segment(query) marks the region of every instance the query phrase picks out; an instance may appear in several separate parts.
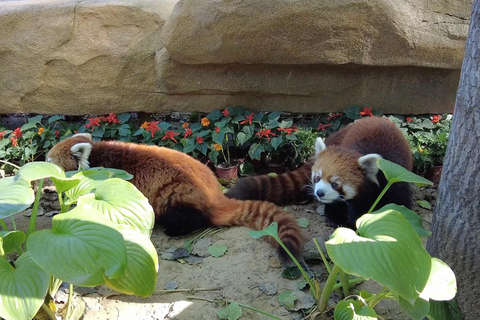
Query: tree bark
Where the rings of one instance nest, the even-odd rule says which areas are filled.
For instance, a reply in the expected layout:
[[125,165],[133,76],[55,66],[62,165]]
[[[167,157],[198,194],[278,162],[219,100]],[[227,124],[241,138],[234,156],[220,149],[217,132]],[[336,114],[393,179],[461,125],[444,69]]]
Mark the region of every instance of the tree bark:
[[462,314],[465,319],[480,319],[480,309],[477,304],[480,296],[480,28],[480,0],[474,0],[470,27],[457,95],[452,126],[441,179],[438,191],[437,205],[434,213],[432,227],[433,234],[427,244],[427,249],[431,255],[439,258],[446,262],[455,272],[458,287],[457,298],[458,305]]

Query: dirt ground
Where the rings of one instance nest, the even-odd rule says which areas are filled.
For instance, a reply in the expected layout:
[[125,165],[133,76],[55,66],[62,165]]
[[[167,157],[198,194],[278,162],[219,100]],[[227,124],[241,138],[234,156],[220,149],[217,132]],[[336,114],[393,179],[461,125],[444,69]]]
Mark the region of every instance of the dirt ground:
[[[156,247],[159,255],[159,270],[156,291],[150,298],[140,298],[117,293],[104,286],[93,288],[75,288],[76,298],[85,301],[85,312],[83,316],[84,320],[177,319],[186,320],[195,319],[218,319],[217,311],[224,306],[223,301],[228,300],[235,301],[272,314],[281,319],[301,319],[305,317],[301,311],[293,312],[287,310],[279,303],[278,295],[286,290],[296,291],[299,296],[306,295],[297,288],[302,278],[292,280],[281,277],[283,268],[269,243],[263,239],[256,240],[250,237],[246,227],[233,227],[223,229],[203,239],[203,245],[225,245],[228,249],[224,256],[217,258],[211,256],[203,257],[194,256],[189,258],[171,261],[163,259],[170,248],[182,248],[186,240],[193,238],[196,234],[180,238],[168,238],[158,227],[153,231],[152,240]],[[297,217],[309,219],[309,226],[302,230],[307,241],[307,248],[312,246],[311,238],[318,237],[321,243],[328,239],[333,231],[320,213],[324,210],[318,202],[305,205],[290,206],[286,208]],[[46,186],[41,204],[44,214],[38,218],[38,229],[50,228],[52,216],[48,213],[56,208],[56,194],[52,186]],[[384,319],[400,320],[409,318],[399,309],[395,301],[379,304],[376,309]],[[435,187],[416,191],[416,200],[426,200],[433,204],[435,200]],[[325,271],[322,263],[316,257],[306,261],[311,270],[325,279]],[[430,227],[432,212],[416,206],[415,210],[422,216],[426,228]],[[22,230],[27,230],[29,217],[18,213],[15,217],[17,227]],[[270,319],[265,316],[243,308],[242,319]],[[67,289],[62,287],[56,297],[57,305],[66,299]],[[322,317],[324,319],[333,319],[332,312]],[[376,287],[374,283],[364,283],[359,286],[371,286]],[[197,248],[198,254],[202,255],[202,248]]]

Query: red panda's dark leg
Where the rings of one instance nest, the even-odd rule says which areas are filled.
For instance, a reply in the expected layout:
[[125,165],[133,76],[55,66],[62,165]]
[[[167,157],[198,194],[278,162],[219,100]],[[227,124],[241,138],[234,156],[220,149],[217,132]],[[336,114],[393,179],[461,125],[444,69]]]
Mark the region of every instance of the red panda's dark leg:
[[192,232],[206,227],[210,227],[211,223],[208,217],[204,214],[198,210],[190,207],[180,207],[170,207],[158,218],[158,222],[162,225],[164,229],[164,233],[168,236],[174,237],[188,234]]

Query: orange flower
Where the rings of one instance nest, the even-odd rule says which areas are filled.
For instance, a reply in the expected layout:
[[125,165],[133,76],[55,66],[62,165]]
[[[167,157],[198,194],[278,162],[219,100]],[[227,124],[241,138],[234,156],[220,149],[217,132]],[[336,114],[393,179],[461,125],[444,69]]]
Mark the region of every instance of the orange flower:
[[12,144],[13,147],[17,147],[18,143],[17,138],[13,135],[10,136],[10,137]]
[[289,135],[293,133],[291,132],[298,131],[298,129],[296,128],[277,128],[277,130],[286,132],[288,136]]
[[265,130],[260,130],[256,135],[260,136],[259,137],[259,138],[266,137],[269,142],[271,138],[271,136],[276,136],[276,134],[271,132],[271,129],[263,129]]
[[210,125],[210,122],[208,118],[206,117],[205,117],[201,119],[201,122],[202,126],[206,126],[205,127]]
[[22,136],[21,127],[20,129],[19,127],[15,129],[12,134],[16,136],[16,138],[21,138]]
[[145,121],[140,127],[142,129],[146,129],[148,127],[149,123],[150,122]]
[[440,115],[434,115],[433,118],[432,122],[434,123],[438,123],[442,118],[442,116]]
[[361,116],[373,116],[372,112],[372,108],[365,107],[360,113]]
[[216,144],[215,142],[214,147],[214,149],[218,151],[222,150],[222,146],[220,144]]
[[44,133],[44,128],[42,127],[38,129],[38,135],[42,135],[43,131]]
[[189,123],[188,122],[184,122],[186,123],[183,123],[182,127],[185,129],[189,127]]
[[109,123],[121,123],[117,118],[115,114],[110,112],[108,117],[102,117],[101,120],[104,121],[108,122]]

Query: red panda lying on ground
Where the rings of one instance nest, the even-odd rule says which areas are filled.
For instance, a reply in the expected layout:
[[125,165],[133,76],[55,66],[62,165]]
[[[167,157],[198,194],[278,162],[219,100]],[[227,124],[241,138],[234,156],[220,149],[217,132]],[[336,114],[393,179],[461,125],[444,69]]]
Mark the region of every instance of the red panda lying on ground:
[[[319,137],[316,142],[316,151],[315,158],[298,169],[274,177],[260,176],[243,179],[226,195],[231,198],[264,200],[269,201],[282,205],[303,199],[309,193],[311,198],[315,198],[325,204],[325,214],[330,221],[337,225],[346,226],[354,229],[356,220],[369,210],[386,184],[386,180],[382,172],[378,168],[376,162],[380,156],[412,171],[412,155],[410,147],[402,133],[396,126],[385,118],[377,117],[368,117],[357,121],[345,127],[326,139],[326,144]],[[410,185],[406,183],[394,183],[383,197],[375,209],[378,209],[391,202],[411,208],[411,194]]]
[[[153,208],[158,222],[163,226],[165,234],[172,236],[180,236],[205,227],[237,226],[242,225],[257,230],[263,229],[273,222],[278,222],[278,235],[295,256],[299,256],[303,241],[299,227],[292,215],[270,202],[256,201],[241,201],[227,198],[223,193],[213,172],[205,165],[185,153],[162,147],[112,141],[93,142],[90,134],[77,134],[55,145],[47,155],[47,161],[57,164],[66,171],[96,167],[116,168],[124,170],[135,176],[131,181],[148,199]],[[276,245],[281,258],[285,262],[289,259],[281,247]]]

